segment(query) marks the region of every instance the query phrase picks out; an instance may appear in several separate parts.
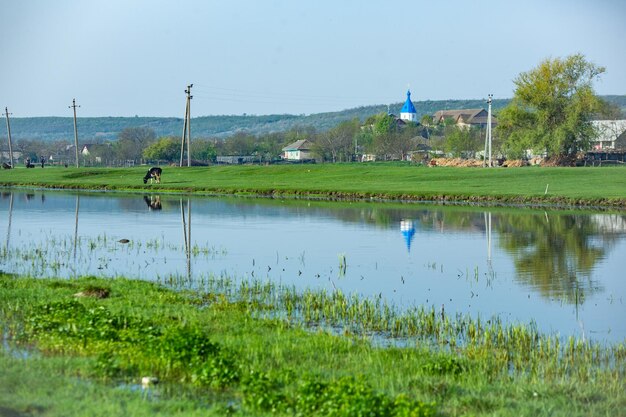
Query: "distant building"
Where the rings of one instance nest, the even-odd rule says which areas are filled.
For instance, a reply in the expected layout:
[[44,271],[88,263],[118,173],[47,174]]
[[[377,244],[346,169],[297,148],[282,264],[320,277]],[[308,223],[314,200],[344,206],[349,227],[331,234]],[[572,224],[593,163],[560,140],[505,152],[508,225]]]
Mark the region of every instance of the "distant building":
[[[462,128],[476,127],[483,128],[487,126],[488,120],[488,111],[484,109],[461,109],[459,110],[441,110],[436,112],[433,116],[433,123],[436,124],[442,123],[447,119],[451,119],[457,127]],[[497,122],[496,118],[492,114],[492,126],[496,126]]]
[[106,152],[110,150],[111,146],[110,144],[84,144],[80,153],[83,157],[88,158],[93,158],[96,163],[102,163],[102,155],[106,153]]
[[417,122],[417,115],[416,110],[412,102],[410,97],[411,95],[410,90],[407,90],[407,97],[405,102],[401,110],[400,115],[400,119],[404,121]]
[[592,142],[592,148],[595,150],[605,150],[626,149],[626,120],[597,120],[591,122],[599,135]]
[[[82,149],[81,148],[80,153],[85,156],[88,156],[94,153],[102,153],[110,150],[111,148],[111,144],[109,143],[104,143],[102,144],[83,144]],[[68,149],[73,150],[73,145],[70,145]]]
[[[15,166],[19,161],[22,157],[22,152],[14,150],[13,150],[12,154],[13,158],[13,160],[11,163],[12,166]],[[9,161],[10,157],[9,152],[4,150],[0,152],[0,160],[5,161]]]
[[221,164],[240,164],[253,163],[255,156],[246,155],[248,156],[240,155],[234,156],[216,156],[216,163]]
[[313,159],[312,150],[312,143],[305,139],[303,140],[299,140],[288,145],[283,148],[282,147],[283,157],[285,160],[296,161],[300,161]]

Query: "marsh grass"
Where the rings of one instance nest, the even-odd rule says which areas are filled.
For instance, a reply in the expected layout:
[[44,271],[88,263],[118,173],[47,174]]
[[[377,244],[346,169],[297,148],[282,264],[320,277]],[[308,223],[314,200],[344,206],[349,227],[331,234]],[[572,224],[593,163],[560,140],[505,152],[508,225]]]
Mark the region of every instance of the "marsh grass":
[[[539,334],[530,326],[505,326],[492,321],[448,318],[443,312],[425,308],[418,318],[397,313],[382,301],[364,300],[338,292],[297,292],[258,281],[245,283],[227,278],[206,279],[203,290],[168,289],[153,283],[120,279],[39,280],[4,276],[0,277],[0,320],[7,343],[38,351],[44,363],[66,360],[64,367],[48,366],[41,379],[63,379],[78,375],[89,386],[103,387],[101,392],[85,394],[97,401],[125,401],[130,395],[140,408],[140,395],[122,394],[108,398],[112,386],[137,383],[143,375],[158,377],[165,386],[195,386],[190,403],[213,412],[232,412],[242,415],[380,415],[568,415],[615,415],[626,406],[624,379],[626,351],[622,345],[603,347],[572,339],[565,341]],[[404,347],[376,348],[370,337],[401,337],[413,341]],[[90,288],[106,288],[110,295],[105,298],[74,296]],[[178,402],[180,397],[165,390],[158,407]],[[17,360],[4,351],[1,365],[13,370]],[[17,395],[1,391],[5,404]],[[349,336],[338,336],[330,329],[333,325]],[[20,384],[29,378],[28,372],[23,377],[12,375]],[[51,408],[61,406],[49,398]]]
[[[65,276],[74,276],[86,273],[91,265],[96,265],[102,276],[110,276],[115,263],[118,259],[128,259],[125,267],[130,267],[129,262],[134,262],[142,252],[150,251],[152,262],[160,262],[167,263],[167,254],[184,252],[184,245],[175,243],[167,240],[163,237],[144,241],[131,239],[128,243],[122,244],[103,233],[92,237],[79,236],[75,241],[73,236],[50,233],[46,231],[43,239],[38,243],[31,242],[18,246],[3,246],[0,250],[0,260],[6,265],[10,265],[11,269],[21,275],[44,277]],[[218,248],[212,245],[195,243],[192,247],[190,254],[192,258],[214,259],[225,256],[228,252],[223,248]]]

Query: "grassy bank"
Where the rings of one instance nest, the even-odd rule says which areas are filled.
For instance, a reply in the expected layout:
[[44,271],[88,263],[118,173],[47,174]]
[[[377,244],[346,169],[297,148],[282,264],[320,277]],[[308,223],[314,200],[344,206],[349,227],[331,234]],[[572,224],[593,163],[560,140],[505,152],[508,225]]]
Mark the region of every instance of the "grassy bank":
[[[509,365],[512,352],[523,354],[529,344],[543,344],[547,340],[519,328],[497,335],[487,323],[477,327],[468,322],[466,332],[477,335],[477,341],[458,348],[443,342],[436,347],[419,337],[405,347],[378,348],[351,331],[341,337],[326,329],[325,323],[338,323],[332,314],[346,313],[346,321],[363,323],[381,323],[374,310],[359,301],[342,298],[340,294],[299,296],[255,284],[234,288],[224,282],[207,285],[204,291],[171,290],[151,283],[121,279],[37,280],[0,275],[0,328],[5,342],[0,350],[0,414],[20,416],[174,415],[385,416],[490,416],[548,416],[619,415],[626,409],[623,347],[610,350],[614,356],[605,366],[596,361],[607,351],[578,342],[560,347],[545,346],[529,356],[521,368]],[[450,328],[461,326],[438,312],[432,320]],[[140,384],[142,376],[158,377],[160,384],[143,389]],[[428,319],[417,326],[433,326]],[[394,323],[392,315],[382,319]]]
[[496,202],[518,204],[551,204],[626,207],[626,169],[622,167],[600,168],[496,168],[492,169],[466,168],[426,167],[404,164],[316,164],[310,165],[235,166],[194,167],[190,168],[164,167],[162,184],[144,185],[142,179],[149,167],[119,168],[45,168],[0,170],[0,186],[35,186],[56,188],[147,191],[154,192],[188,192],[222,194],[251,194],[393,199],[439,201]]

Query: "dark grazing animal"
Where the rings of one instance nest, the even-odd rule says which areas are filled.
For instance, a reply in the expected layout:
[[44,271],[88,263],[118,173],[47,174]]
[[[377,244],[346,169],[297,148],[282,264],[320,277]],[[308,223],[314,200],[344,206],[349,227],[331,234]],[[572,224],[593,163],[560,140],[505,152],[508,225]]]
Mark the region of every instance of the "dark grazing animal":
[[2,167],[4,169],[12,169],[12,166],[5,162],[3,162]]
[[161,173],[162,175],[162,169],[159,167],[152,167],[147,173],[143,179],[144,184],[146,184],[149,179],[152,184],[153,180],[157,182],[155,183],[160,183]]

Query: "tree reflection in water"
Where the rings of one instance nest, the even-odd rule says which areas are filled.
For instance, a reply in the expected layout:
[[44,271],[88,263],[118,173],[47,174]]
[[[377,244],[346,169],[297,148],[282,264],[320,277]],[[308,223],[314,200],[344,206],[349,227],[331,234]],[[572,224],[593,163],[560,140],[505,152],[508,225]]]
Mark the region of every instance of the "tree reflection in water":
[[597,217],[587,215],[534,213],[522,215],[499,215],[497,224],[500,246],[512,255],[519,280],[539,290],[545,297],[562,299],[569,303],[581,304],[584,300],[584,294],[591,294],[601,289],[598,283],[591,281],[591,273],[598,262],[603,259],[615,242],[618,235],[601,230],[602,224],[596,221]]
[[[565,302],[578,305],[583,303],[585,294],[589,295],[602,290],[601,284],[591,280],[593,269],[611,249],[619,236],[621,228],[609,227],[617,223],[626,224],[624,216],[573,214],[521,211],[512,213],[492,213],[492,227],[497,236],[498,245],[512,256],[518,281],[530,286],[548,299],[559,299]],[[489,217],[481,213],[446,211],[422,213],[421,224],[444,230],[458,229],[469,230],[486,229]]]
[[373,208],[369,210],[345,210],[333,210],[334,214],[346,221],[363,221],[385,227],[397,227],[412,221],[416,229],[440,232],[453,231],[469,231],[486,233],[490,221],[495,240],[493,242],[512,256],[518,282],[530,286],[547,299],[558,299],[567,303],[579,305],[584,302],[584,296],[603,290],[601,284],[591,279],[594,268],[608,253],[626,229],[626,216],[603,214],[569,214],[556,212],[518,211],[473,211],[462,208],[448,208],[436,209],[430,208],[422,210]]

